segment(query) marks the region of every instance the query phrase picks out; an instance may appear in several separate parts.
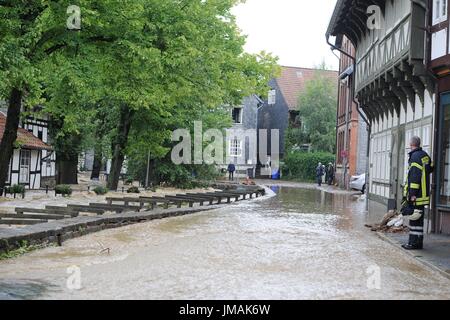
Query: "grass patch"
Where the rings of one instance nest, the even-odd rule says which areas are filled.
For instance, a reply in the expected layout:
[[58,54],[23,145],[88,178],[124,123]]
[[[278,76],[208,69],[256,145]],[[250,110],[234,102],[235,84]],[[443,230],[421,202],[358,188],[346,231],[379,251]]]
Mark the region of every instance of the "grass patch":
[[24,240],[20,242],[20,244],[19,248],[6,252],[0,253],[0,261],[15,258],[31,252],[40,249],[51,246],[55,246],[55,244],[49,244],[31,245],[25,240]]

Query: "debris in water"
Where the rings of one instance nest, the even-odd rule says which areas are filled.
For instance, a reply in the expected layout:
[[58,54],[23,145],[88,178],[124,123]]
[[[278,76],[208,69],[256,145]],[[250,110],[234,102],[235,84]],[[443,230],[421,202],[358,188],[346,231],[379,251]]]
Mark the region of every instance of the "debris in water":
[[372,229],[370,230],[376,232],[378,231],[395,233],[399,233],[408,232],[409,228],[408,227],[404,225],[404,221],[400,214],[393,210],[391,210],[384,216],[380,224],[370,225],[365,225],[366,227]]

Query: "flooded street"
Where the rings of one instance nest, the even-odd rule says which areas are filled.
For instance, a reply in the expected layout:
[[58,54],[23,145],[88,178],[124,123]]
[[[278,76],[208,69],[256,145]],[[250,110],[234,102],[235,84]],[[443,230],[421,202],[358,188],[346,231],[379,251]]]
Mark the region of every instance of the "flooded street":
[[[409,256],[374,235],[364,227],[367,216],[364,202],[347,195],[334,195],[316,190],[288,188],[274,188],[277,196],[244,202],[218,210],[104,231],[67,242],[61,247],[48,248],[11,260],[0,262],[0,299],[400,299],[450,299],[450,280],[425,268]],[[69,290],[66,285],[73,275],[68,273],[68,268],[73,266],[80,268],[81,290]],[[367,285],[376,270],[380,272],[379,289]]]

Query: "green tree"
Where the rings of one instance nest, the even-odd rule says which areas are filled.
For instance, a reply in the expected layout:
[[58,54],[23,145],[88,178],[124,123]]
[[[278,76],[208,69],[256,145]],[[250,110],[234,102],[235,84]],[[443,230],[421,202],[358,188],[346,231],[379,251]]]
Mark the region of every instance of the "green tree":
[[[266,54],[250,55],[243,52],[244,38],[240,34],[230,10],[239,0],[132,0],[80,0],[77,4],[81,10],[82,23],[80,31],[66,29],[68,1],[49,1],[45,0],[27,1],[5,0],[0,3],[0,97],[9,101],[8,118],[4,135],[0,147],[0,190],[4,183],[23,106],[32,106],[37,103],[45,104],[45,112],[51,115],[54,139],[60,164],[58,173],[67,172],[60,183],[76,183],[76,160],[79,152],[89,139],[96,145],[98,136],[108,132],[101,143],[104,149],[105,142],[111,145],[112,166],[108,185],[109,189],[116,189],[122,164],[126,155],[149,148],[156,155],[163,157],[169,144],[162,147],[157,143],[167,138],[167,127],[183,125],[204,110],[213,110],[221,105],[238,103],[245,96],[255,92],[264,92],[267,81],[275,70],[275,59]],[[179,121],[172,121],[181,114],[187,115]],[[129,141],[130,132],[135,139]],[[104,110],[108,116],[103,119]]]
[[302,124],[301,135],[301,139],[305,139],[300,143],[310,143],[313,151],[327,152],[334,153],[335,149],[336,129],[337,85],[333,80],[325,76],[321,70],[318,70],[313,79],[306,83],[305,91],[299,98],[298,108]]

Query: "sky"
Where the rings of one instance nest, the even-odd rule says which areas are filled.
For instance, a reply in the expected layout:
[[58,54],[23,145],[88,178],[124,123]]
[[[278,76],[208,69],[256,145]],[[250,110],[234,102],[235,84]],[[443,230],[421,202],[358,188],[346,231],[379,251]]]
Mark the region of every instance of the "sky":
[[237,18],[237,22],[243,34],[247,36],[246,52],[257,53],[264,50],[278,56],[280,65],[313,68],[325,61],[329,69],[338,70],[338,60],[326,42],[325,34],[337,0],[248,0],[232,9]]

